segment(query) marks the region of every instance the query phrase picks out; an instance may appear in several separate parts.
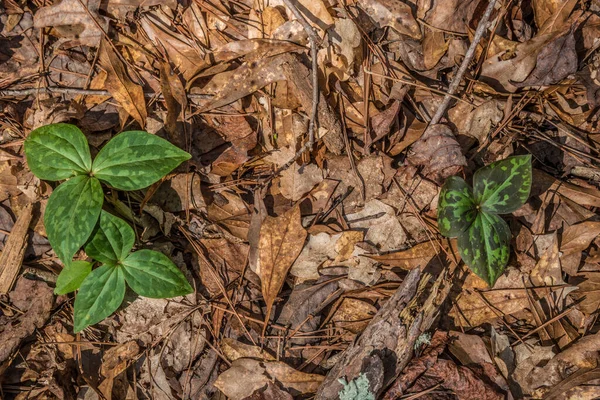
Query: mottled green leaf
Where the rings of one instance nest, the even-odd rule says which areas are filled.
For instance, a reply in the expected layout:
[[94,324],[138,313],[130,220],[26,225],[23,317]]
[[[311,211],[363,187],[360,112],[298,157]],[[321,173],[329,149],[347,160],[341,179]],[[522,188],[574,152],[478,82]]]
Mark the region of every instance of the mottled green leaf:
[[83,281],[92,270],[92,263],[85,261],[73,261],[73,262],[66,264],[58,276],[54,293],[58,295],[66,294],[74,291],[78,289]]
[[145,297],[156,298],[166,298],[184,295],[194,292],[192,288],[183,274],[173,263],[168,257],[161,253],[150,250],[140,250],[129,255],[123,262],[123,267],[125,278],[129,286],[138,294]]
[[441,190],[438,203],[438,227],[443,236],[452,238],[456,237],[469,228],[475,219],[476,213],[472,190],[468,184],[461,178],[457,176],[451,176],[445,182]]
[[133,246],[135,239],[135,235],[133,229],[124,220],[102,210],[99,222],[91,237],[90,241],[86,244],[85,249],[86,253],[91,257],[103,263],[114,264],[125,259],[128,255]]
[[531,155],[525,155],[523,156],[514,156],[491,164],[478,170],[474,176],[474,194],[477,204],[480,204],[483,211],[496,213],[499,214],[510,213],[521,207],[528,199],[531,187],[532,177]]
[[57,255],[65,264],[69,263],[76,252],[87,240],[92,232],[98,220],[103,202],[103,192],[98,179],[83,175],[79,175],[68,180],[57,187],[49,198],[45,212],[44,219],[48,240]]
[[99,153],[93,163],[92,170],[93,175],[106,182],[114,188],[122,190],[138,190],[149,186],[159,180],[181,163],[191,158],[189,154],[161,138],[143,131],[128,131],[118,135],[108,142]]
[[25,141],[24,145],[27,162],[30,169],[38,178],[51,181],[61,180],[80,174],[87,174],[91,169],[92,161],[87,140],[81,131],[74,125],[61,123],[43,126],[31,132]]
[[494,214],[490,214],[483,212],[479,212],[474,222],[469,229],[460,235],[457,240],[458,244],[459,252],[463,260],[471,269],[476,274],[483,279],[492,287],[497,279],[503,272],[507,264],[509,257],[509,248],[511,233],[507,223],[500,217]]
[[126,287],[122,269],[121,267],[109,265],[103,265],[91,272],[84,280],[76,296],[74,306],[74,328],[75,334],[89,326],[97,323],[109,316],[118,309],[124,298]]

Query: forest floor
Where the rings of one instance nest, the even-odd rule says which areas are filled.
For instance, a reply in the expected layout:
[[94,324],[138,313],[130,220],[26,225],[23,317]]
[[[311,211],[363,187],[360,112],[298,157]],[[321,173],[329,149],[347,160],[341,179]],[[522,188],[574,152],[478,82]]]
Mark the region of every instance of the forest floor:
[[[600,298],[600,2],[567,0],[496,1],[487,20],[487,0],[4,0],[0,6],[0,398],[7,399],[408,399],[600,399],[600,326],[597,321]],[[136,231],[135,249],[153,249],[169,256],[196,290],[183,298],[149,299],[128,291],[121,307],[108,318],[75,334],[73,330],[74,295],[54,295],[56,280],[63,267],[50,246],[43,221],[46,204],[57,183],[39,180],[28,168],[22,144],[33,129],[59,122],[74,124],[85,133],[94,156],[116,133],[140,129],[161,136],[193,156],[161,181],[144,190],[126,192],[105,188],[105,209],[127,220]],[[513,155],[532,155],[532,187],[526,204],[504,216],[512,235],[508,264],[492,287],[461,262],[456,239],[443,238],[438,227],[438,198],[446,178],[457,174],[470,183],[477,169]],[[74,258],[88,259],[83,249]]]

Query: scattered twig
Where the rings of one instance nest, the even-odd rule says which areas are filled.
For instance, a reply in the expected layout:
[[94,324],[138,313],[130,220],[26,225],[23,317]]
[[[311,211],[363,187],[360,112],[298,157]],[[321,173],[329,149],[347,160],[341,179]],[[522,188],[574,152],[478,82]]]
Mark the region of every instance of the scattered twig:
[[[308,129],[308,140],[295,155],[292,159],[278,169],[271,177],[272,178],[288,168],[293,163],[301,157],[304,152],[312,150],[314,143],[315,129],[318,112],[318,108],[320,92],[318,82],[318,66],[317,59],[318,47],[320,40],[317,34],[309,23],[293,2],[293,0],[283,0],[284,4],[287,6],[303,27],[307,34],[310,44],[312,63],[312,84],[313,88],[312,97],[312,107]],[[269,178],[267,182],[271,180]]]
[[495,6],[496,0],[490,0],[486,9],[479,23],[472,41],[468,49],[464,59],[460,67],[450,85],[448,91],[444,97],[442,102],[435,113],[430,122],[430,126],[438,123],[450,104],[451,99],[458,89],[461,81],[468,68],[470,63],[475,55],[475,51],[479,43],[488,27],[489,19]]
[[[51,86],[49,87],[45,87],[22,89],[12,89],[0,90],[0,98],[2,98],[35,95],[45,93],[92,96],[105,96],[112,97],[111,92],[103,90],[63,87],[55,87]],[[200,94],[187,94],[187,98],[195,100],[203,100],[212,98],[212,95]],[[143,94],[144,96],[150,98],[158,96],[160,99],[164,95],[154,92],[148,92]]]

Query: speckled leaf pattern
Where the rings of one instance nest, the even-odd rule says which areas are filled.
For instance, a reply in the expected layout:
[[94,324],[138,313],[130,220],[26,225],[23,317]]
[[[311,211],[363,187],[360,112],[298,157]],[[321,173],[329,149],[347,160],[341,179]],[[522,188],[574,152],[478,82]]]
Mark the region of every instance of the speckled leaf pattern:
[[133,247],[135,240],[135,234],[132,228],[123,220],[105,211],[101,211],[99,223],[94,231],[90,240],[85,246],[85,250],[88,256],[103,263],[114,264],[125,259]]
[[77,333],[89,326],[99,322],[109,316],[118,309],[124,298],[126,287],[122,269],[121,267],[107,265],[103,265],[94,270],[86,277],[81,285],[76,297],[74,305],[74,332]]
[[57,187],[49,198],[45,212],[44,219],[48,240],[57,255],[65,264],[69,263],[76,252],[89,238],[98,220],[103,202],[103,191],[97,178],[81,175],[72,178]]
[[153,298],[166,298],[185,295],[193,292],[192,288],[183,274],[173,263],[169,258],[160,252],[149,250],[140,250],[129,255],[123,262],[122,266],[125,278],[131,289],[141,296]]
[[511,213],[519,208],[527,201],[531,188],[532,174],[531,155],[525,155],[523,156],[514,156],[491,164],[478,170],[474,176],[474,195],[477,202],[483,211],[499,214]]
[[441,190],[438,203],[438,227],[441,234],[447,237],[453,238],[458,236],[469,228],[475,219],[476,211],[473,195],[471,188],[463,179],[457,176],[451,176],[445,182]]
[[55,294],[60,295],[66,294],[74,291],[78,289],[83,281],[92,270],[92,263],[85,261],[74,261],[65,265],[65,266],[58,276],[56,283],[56,287],[54,291]]
[[59,123],[40,127],[31,132],[25,141],[25,153],[28,165],[33,174],[43,180],[55,181],[69,178],[76,175],[88,173],[91,169],[92,161],[87,140],[79,128],[70,124]]
[[93,175],[117,189],[124,190],[137,190],[147,187],[156,182],[184,161],[188,160],[192,156],[158,136],[142,131],[128,131],[118,135],[108,142],[97,155],[92,167]]
[[510,230],[506,222],[500,217],[494,214],[490,214],[483,212],[479,212],[474,222],[469,229],[458,237],[458,244],[459,252],[463,260],[471,269],[476,274],[483,279],[492,287],[497,279],[503,272],[507,264],[509,257],[509,247],[511,235]]

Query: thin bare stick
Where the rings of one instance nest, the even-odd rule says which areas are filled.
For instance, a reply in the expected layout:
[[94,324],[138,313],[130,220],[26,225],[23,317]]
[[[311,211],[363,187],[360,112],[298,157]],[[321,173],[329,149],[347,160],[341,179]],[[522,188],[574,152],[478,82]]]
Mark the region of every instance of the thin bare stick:
[[474,37],[467,51],[464,59],[460,67],[450,85],[448,91],[444,97],[442,102],[435,113],[430,122],[429,126],[439,123],[439,122],[449,106],[453,96],[457,91],[461,81],[468,68],[470,63],[475,55],[475,51],[478,45],[489,25],[489,19],[495,7],[496,0],[490,0],[484,14],[481,19],[476,30]]
[[[0,98],[2,98],[35,95],[43,93],[67,94],[69,95],[102,96],[113,97],[109,92],[105,90],[85,89],[81,88],[61,87],[50,86],[48,87],[30,88],[24,89],[4,90],[0,90]],[[188,99],[201,100],[209,99],[213,96],[202,94],[187,94]],[[161,94],[152,92],[148,92],[143,95],[150,98],[157,96],[161,98]]]
[[[316,32],[308,22],[304,16],[298,9],[292,0],[282,0],[303,27],[307,34],[310,44],[312,63],[312,83],[313,87],[312,98],[312,107],[308,129],[308,133],[309,137],[307,145],[303,146],[299,155],[297,154],[291,161],[286,164],[286,168],[288,167],[299,158],[304,151],[308,150],[312,150],[314,143],[315,129],[318,112],[318,105],[320,95],[318,81],[318,69],[317,56],[320,39]],[[281,168],[277,172],[281,172]]]

